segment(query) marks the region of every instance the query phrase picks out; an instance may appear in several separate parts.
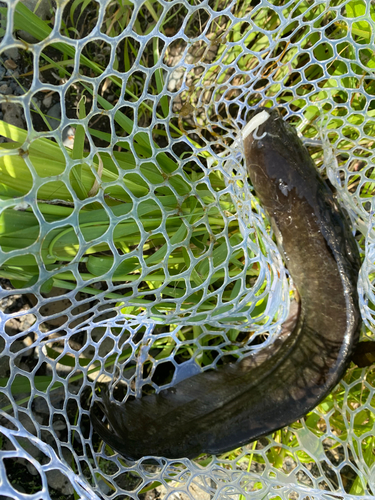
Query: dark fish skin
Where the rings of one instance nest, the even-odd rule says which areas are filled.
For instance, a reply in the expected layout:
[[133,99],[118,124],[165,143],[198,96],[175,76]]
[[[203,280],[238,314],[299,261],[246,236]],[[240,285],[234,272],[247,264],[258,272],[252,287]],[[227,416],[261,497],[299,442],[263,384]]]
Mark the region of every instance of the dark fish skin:
[[110,426],[110,431],[91,409],[91,420],[94,428],[108,445],[131,461],[147,456],[160,456],[172,459],[197,457],[200,453],[219,454],[248,443],[296,421],[310,411],[330,393],[343,376],[359,336],[360,320],[357,292],[357,282],[360,260],[356,244],[345,217],[336,203],[330,190],[318,173],[308,153],[293,128],[283,121],[277,109],[266,109],[270,116],[255,132],[248,135],[244,141],[245,158],[252,184],[270,220],[289,271],[300,297],[300,311],[296,325],[290,334],[278,339],[275,344],[235,364],[231,364],[192,377],[167,390],[120,405],[110,402],[107,393],[103,395],[104,411]]
[[356,347],[352,356],[351,359],[358,367],[362,368],[370,366],[375,364],[375,341],[367,341],[363,342],[359,342]]

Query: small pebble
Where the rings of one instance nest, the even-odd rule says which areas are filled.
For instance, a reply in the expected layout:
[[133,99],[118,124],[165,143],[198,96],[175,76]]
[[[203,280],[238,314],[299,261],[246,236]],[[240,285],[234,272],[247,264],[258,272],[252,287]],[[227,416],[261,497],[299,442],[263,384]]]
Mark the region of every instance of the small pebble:
[[60,492],[64,495],[74,495],[74,489],[68,478],[58,470],[51,470],[46,472],[48,485],[55,490]]
[[4,65],[7,69],[12,70],[13,70],[17,69],[18,65],[12,60],[14,59],[7,59],[6,61],[5,59]]
[[0,87],[0,94],[7,95],[11,95],[12,93],[12,89],[6,84],[2,84]]
[[11,59],[13,59],[13,61],[17,61],[19,58],[20,57],[18,48],[16,47],[13,47],[6,49],[3,54],[8,58]]
[[53,96],[52,94],[48,94],[44,97],[43,101],[43,105],[48,109],[51,107],[52,103]]

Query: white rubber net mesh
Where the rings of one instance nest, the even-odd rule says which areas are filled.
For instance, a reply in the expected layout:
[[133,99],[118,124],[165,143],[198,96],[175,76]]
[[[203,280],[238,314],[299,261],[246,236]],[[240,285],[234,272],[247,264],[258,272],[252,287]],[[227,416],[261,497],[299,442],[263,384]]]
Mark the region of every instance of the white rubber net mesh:
[[375,12],[373,3],[360,0],[301,0],[109,1],[36,2],[25,5],[11,0],[1,3],[0,88],[1,113],[0,176],[1,353],[0,362],[0,498],[227,499],[368,498],[375,493],[375,384],[373,368],[359,369],[353,364],[336,390],[306,418],[273,435],[219,457],[200,456],[196,461],[158,459],[159,467],[142,461],[131,465],[102,442],[90,425],[89,410],[108,383],[117,401],[166,388],[187,377],[230,360],[234,361],[274,339],[287,315],[290,285],[263,213],[248,187],[239,132],[257,105],[279,105],[305,141],[318,168],[329,177],[351,217],[364,260],[359,285],[364,337],[374,333],[374,157],[375,117],[374,44]]

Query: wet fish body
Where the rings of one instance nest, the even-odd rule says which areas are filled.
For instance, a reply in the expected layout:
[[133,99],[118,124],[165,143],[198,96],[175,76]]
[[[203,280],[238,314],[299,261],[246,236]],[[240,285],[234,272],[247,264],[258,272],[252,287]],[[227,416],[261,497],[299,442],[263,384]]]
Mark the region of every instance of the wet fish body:
[[120,405],[111,402],[105,393],[103,398],[104,410],[110,429],[91,411],[91,420],[95,429],[107,444],[131,461],[147,456],[163,456],[171,459],[184,457],[193,458],[202,453],[219,454],[241,446],[294,422],[310,411],[330,393],[343,376],[358,338],[360,326],[360,316],[357,293],[357,281],[360,264],[358,250],[346,219],[333,197],[332,193],[317,171],[308,153],[293,128],[284,122],[277,109],[259,109],[244,130],[244,148],[246,163],[253,186],[270,220],[290,274],[300,297],[300,313],[293,331],[282,339],[235,364],[228,364],[216,370],[199,374],[155,395],[151,395]]

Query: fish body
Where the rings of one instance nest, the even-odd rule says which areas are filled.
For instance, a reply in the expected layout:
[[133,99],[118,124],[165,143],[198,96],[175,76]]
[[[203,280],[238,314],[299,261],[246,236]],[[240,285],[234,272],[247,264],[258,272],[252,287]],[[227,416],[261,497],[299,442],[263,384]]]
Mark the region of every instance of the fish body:
[[290,274],[300,297],[300,309],[296,325],[290,334],[276,340],[274,344],[259,351],[237,363],[225,365],[213,371],[207,371],[180,382],[174,386],[159,393],[119,405],[110,401],[107,394],[103,396],[104,411],[110,426],[109,430],[91,409],[91,420],[95,429],[107,444],[130,460],[136,460],[146,456],[160,456],[172,459],[197,457],[200,453],[219,454],[248,443],[292,423],[307,414],[330,393],[343,376],[359,336],[360,320],[357,291],[357,281],[360,264],[359,253],[346,218],[337,204],[331,191],[317,171],[308,153],[293,128],[284,122],[277,109],[267,110],[259,108],[250,123],[259,123],[255,129],[245,127],[244,144],[245,159],[252,184],[270,220]]

